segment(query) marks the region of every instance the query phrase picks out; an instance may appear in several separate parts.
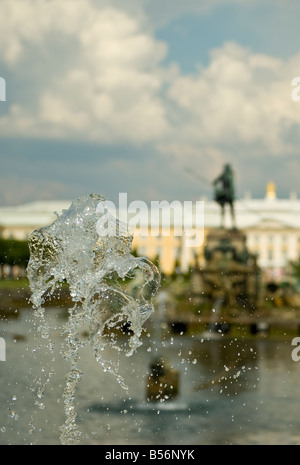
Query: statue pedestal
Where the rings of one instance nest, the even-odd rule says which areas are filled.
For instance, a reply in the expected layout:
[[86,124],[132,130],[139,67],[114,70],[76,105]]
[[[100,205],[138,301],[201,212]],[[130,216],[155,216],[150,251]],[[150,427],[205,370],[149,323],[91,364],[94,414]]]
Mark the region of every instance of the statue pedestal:
[[246,235],[240,230],[236,229],[232,229],[219,228],[210,231],[206,238],[206,252],[210,253],[218,249],[225,253],[229,252],[229,249],[240,255],[244,253],[247,249],[246,244]]
[[248,252],[246,241],[246,235],[241,231],[237,229],[227,229],[221,228],[210,231],[207,236],[204,254],[206,262],[204,269],[200,271],[204,294],[212,300],[223,299],[223,306],[254,308],[256,304],[259,291],[258,287],[259,279],[259,270],[256,261],[256,257]]

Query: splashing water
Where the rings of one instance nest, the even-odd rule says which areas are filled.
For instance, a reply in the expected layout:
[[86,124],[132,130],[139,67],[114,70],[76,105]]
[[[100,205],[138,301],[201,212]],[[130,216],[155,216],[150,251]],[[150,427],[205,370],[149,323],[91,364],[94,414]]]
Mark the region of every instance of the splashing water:
[[[118,373],[117,366],[105,358],[104,349],[109,346],[130,356],[141,344],[140,338],[144,323],[153,311],[152,297],[156,294],[160,284],[160,275],[158,269],[146,258],[133,256],[130,252],[133,237],[127,232],[127,227],[107,212],[105,201],[101,195],[92,194],[77,199],[49,226],[35,230],[29,238],[30,257],[27,272],[32,294],[31,298],[38,323],[39,334],[47,341],[49,350],[53,350],[53,343],[50,338],[50,329],[47,323],[43,306],[45,299],[64,283],[68,283],[74,307],[69,310],[69,318],[62,331],[65,335],[64,356],[71,366],[66,382],[64,393],[65,424],[61,428],[61,444],[78,444],[81,434],[76,424],[76,413],[74,403],[76,387],[82,375],[77,365],[79,349],[89,342],[97,360],[104,370],[113,373],[122,387],[126,389],[125,381]],[[113,330],[125,323],[130,324],[130,334],[127,345],[120,345]],[[126,287],[128,278],[139,272],[142,283],[130,293]],[[40,400],[43,396],[46,386],[54,372],[50,370],[45,381],[38,380],[37,393]],[[83,328],[88,328],[89,337],[87,342],[82,342],[78,336]]]

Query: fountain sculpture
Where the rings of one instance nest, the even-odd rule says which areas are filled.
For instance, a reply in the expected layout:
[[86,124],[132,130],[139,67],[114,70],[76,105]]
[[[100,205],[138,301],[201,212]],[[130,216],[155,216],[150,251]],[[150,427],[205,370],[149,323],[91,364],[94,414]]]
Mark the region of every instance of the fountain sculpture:
[[[46,342],[49,350],[53,350],[53,343],[51,339],[51,329],[48,324],[43,305],[48,297],[52,295],[59,286],[68,285],[74,305],[69,311],[68,321],[62,331],[65,336],[64,358],[69,362],[71,369],[67,377],[64,393],[65,424],[61,428],[61,444],[78,444],[82,435],[76,423],[76,415],[74,399],[77,385],[82,375],[77,366],[80,349],[89,342],[97,360],[104,370],[113,373],[122,387],[126,388],[125,380],[119,375],[117,366],[105,358],[104,349],[108,346],[119,351],[124,350],[129,357],[141,344],[141,335],[144,323],[153,311],[152,298],[156,293],[160,285],[160,275],[158,270],[147,258],[135,257],[130,253],[132,237],[127,230],[127,226],[120,222],[108,212],[104,198],[100,195],[91,194],[74,200],[70,207],[62,212],[51,225],[35,230],[29,238],[30,258],[27,271],[32,294],[31,299],[37,319],[38,330]],[[133,273],[141,273],[144,283],[131,296],[126,285],[129,277],[133,277]],[[130,326],[128,341],[123,347],[119,345],[112,329],[121,328],[125,325]],[[38,380],[37,395],[41,400],[52,373],[50,369],[44,380]],[[79,335],[82,328],[88,328],[89,337],[86,342],[80,340]]]
[[146,393],[147,401],[152,402],[160,403],[168,401],[172,401],[178,397],[179,393],[179,371],[172,367],[169,361],[163,353],[162,343],[163,339],[162,333],[163,315],[167,298],[167,292],[161,291],[158,296],[158,310],[155,322],[155,331],[154,338],[159,347],[156,356],[150,361],[150,370],[147,379],[147,386]]
[[[220,228],[209,231],[206,238],[206,244],[204,250],[204,256],[206,263],[204,268],[196,270],[200,277],[200,286],[199,293],[207,297],[214,306],[219,302],[223,308],[246,308],[253,312],[257,306],[260,289],[260,272],[257,262],[257,257],[248,250],[246,242],[246,235],[240,230],[236,226],[234,202],[235,202],[235,194],[233,170],[229,164],[226,164],[221,175],[214,180],[213,184],[215,189],[214,198],[221,208],[221,223]],[[229,205],[230,209],[232,228],[225,228],[225,206]]]

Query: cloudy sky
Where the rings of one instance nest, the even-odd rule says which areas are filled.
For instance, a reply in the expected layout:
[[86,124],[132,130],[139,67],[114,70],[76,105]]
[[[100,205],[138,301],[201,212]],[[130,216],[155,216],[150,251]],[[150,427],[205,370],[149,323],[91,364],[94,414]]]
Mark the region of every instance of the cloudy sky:
[[193,200],[212,195],[211,182],[219,173],[224,163],[231,162],[236,174],[237,196],[242,197],[249,191],[253,197],[264,197],[266,183],[270,180],[276,182],[278,197],[288,197],[291,191],[300,192],[300,102],[292,98],[292,79],[300,75],[300,4],[297,0],[0,0],[0,75],[6,82],[6,101],[0,101],[0,205],[13,205],[37,200],[70,199],[89,193],[101,193],[107,198],[116,202],[119,192],[128,192],[128,200]]

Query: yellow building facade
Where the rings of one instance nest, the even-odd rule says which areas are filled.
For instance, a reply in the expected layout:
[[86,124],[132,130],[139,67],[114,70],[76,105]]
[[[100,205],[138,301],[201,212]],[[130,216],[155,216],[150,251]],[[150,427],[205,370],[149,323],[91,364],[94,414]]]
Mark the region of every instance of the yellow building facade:
[[[249,251],[257,254],[259,266],[272,277],[281,278],[288,262],[298,260],[300,253],[300,202],[294,194],[287,199],[277,199],[274,183],[268,183],[265,198],[259,199],[246,198],[237,200],[235,204],[236,222],[237,228],[245,232]],[[158,258],[161,270],[167,274],[171,274],[177,265],[184,272],[197,263],[201,266],[204,264],[204,254],[205,238],[208,232],[212,229],[220,227],[220,208],[215,201],[203,199],[203,216],[197,228],[202,229],[200,236],[202,240],[195,245],[188,245],[189,232],[188,228],[180,229],[174,220],[179,217],[174,214],[171,224],[166,228],[161,224],[151,228],[148,222],[139,224],[138,228],[132,230],[133,236],[133,249],[139,256],[146,256],[153,260]],[[56,217],[54,212],[60,213],[64,209],[70,206],[71,201],[54,201],[50,202],[35,202],[13,207],[0,207],[0,233],[3,238],[27,239],[30,233],[35,229],[52,223]],[[225,215],[225,227],[231,227],[229,210]],[[164,219],[164,210],[162,210],[160,218]],[[192,209],[191,213],[194,217],[197,213]]]

